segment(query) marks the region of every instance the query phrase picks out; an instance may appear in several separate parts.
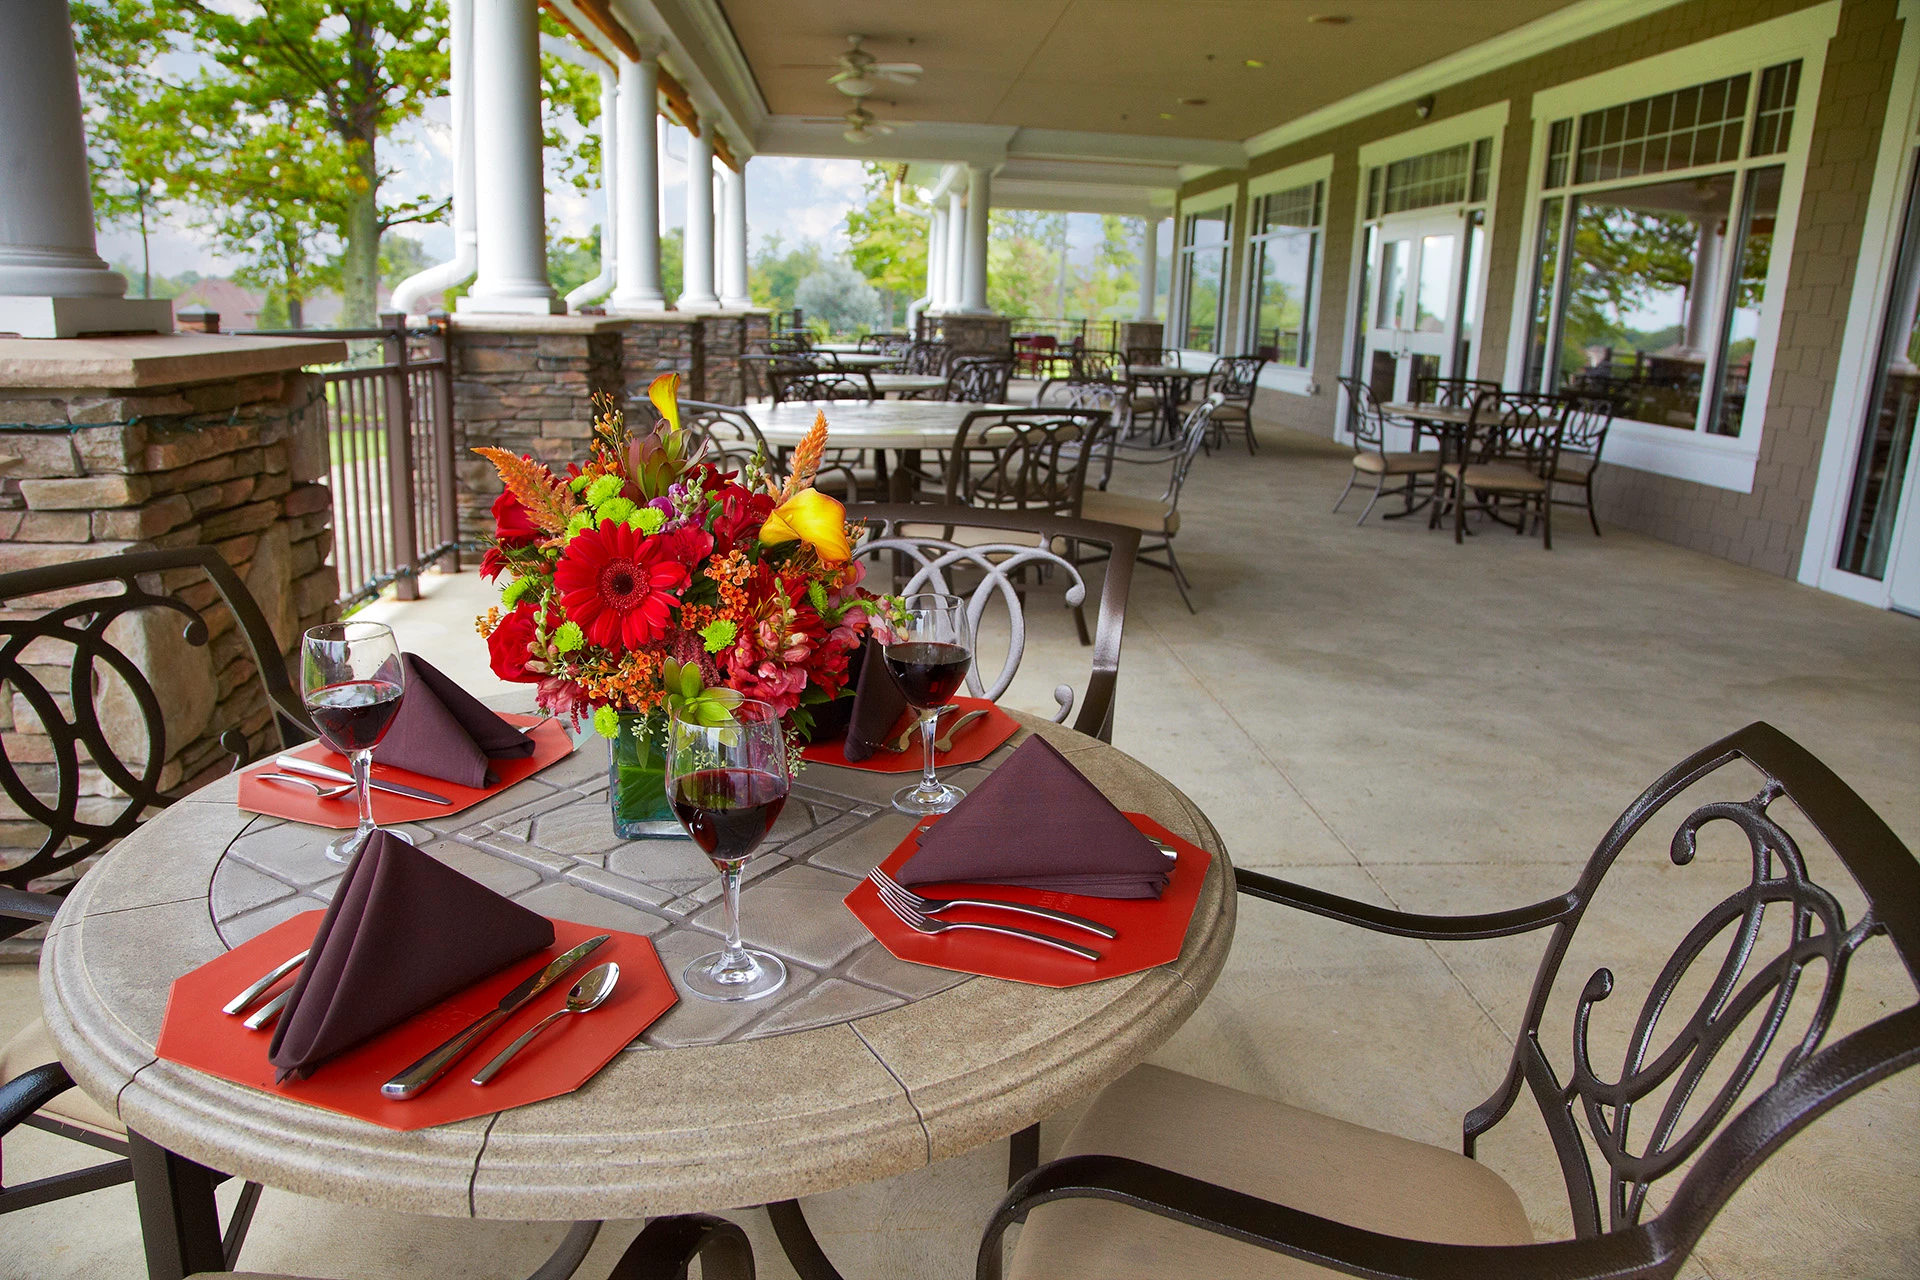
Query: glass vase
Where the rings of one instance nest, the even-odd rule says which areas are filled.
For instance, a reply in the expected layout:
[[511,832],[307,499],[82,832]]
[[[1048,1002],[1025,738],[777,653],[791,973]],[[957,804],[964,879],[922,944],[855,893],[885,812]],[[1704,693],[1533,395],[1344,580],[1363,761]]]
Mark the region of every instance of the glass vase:
[[672,809],[666,787],[665,723],[649,728],[650,716],[634,713],[620,713],[618,734],[610,741],[609,798],[614,832],[618,839],[686,838],[685,832]]

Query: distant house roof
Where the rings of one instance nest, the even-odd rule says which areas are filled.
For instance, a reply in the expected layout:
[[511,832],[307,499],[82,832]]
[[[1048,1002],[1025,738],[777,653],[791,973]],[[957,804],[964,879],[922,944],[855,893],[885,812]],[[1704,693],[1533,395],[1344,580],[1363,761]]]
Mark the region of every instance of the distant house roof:
[[196,306],[220,315],[222,328],[229,329],[251,328],[257,325],[264,303],[259,295],[227,279],[211,278],[197,281],[171,300],[176,317],[185,309]]

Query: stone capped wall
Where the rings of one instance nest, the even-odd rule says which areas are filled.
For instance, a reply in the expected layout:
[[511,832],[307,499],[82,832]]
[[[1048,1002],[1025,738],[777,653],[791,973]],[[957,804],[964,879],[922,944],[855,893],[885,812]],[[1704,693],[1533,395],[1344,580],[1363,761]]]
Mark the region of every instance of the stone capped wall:
[[[141,386],[136,389],[0,387],[0,573],[142,550],[209,545],[233,568],[260,605],[283,655],[292,655],[304,629],[337,616],[338,581],[331,564],[331,492],[323,482],[328,456],[321,378],[295,370],[250,374],[215,382]],[[257,754],[272,744],[271,714],[235,620],[203,572],[184,570],[161,585],[203,612],[210,638],[204,647],[185,642],[179,618],[148,609],[121,617],[107,634],[149,676],[165,710],[167,733],[162,788],[189,787],[226,771],[232,762],[219,738],[237,729]],[[52,743],[25,700],[10,687],[0,687],[0,744],[32,787],[53,777]],[[98,695],[107,735],[137,768],[146,755],[145,730],[137,707],[116,680],[102,685]],[[43,830],[0,797],[0,864],[11,863],[39,844]],[[51,692],[68,687],[71,647],[36,641],[24,663]],[[114,786],[90,763],[82,772],[82,813],[117,811]],[[13,601],[8,617],[36,616],[64,599]]]

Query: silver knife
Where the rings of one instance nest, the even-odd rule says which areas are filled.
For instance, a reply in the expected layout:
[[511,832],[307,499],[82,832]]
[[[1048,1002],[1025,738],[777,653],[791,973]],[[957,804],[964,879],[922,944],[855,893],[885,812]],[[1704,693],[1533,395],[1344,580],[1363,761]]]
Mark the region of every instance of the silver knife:
[[509,991],[496,1008],[384,1084],[380,1092],[389,1099],[408,1100],[423,1092],[519,1006],[551,986],[598,948],[610,940],[610,935],[603,934],[589,939],[568,951]]
[[[275,763],[280,768],[314,777],[350,783],[356,781],[351,773],[302,759],[292,755],[283,755],[276,758]],[[370,778],[371,789],[442,805],[452,805],[452,801],[445,796],[425,790],[383,781],[378,778]]]
[[241,1014],[277,982],[304,962],[309,954],[308,950],[303,950],[269,972],[243,991],[222,1008],[223,1013],[236,1016]]

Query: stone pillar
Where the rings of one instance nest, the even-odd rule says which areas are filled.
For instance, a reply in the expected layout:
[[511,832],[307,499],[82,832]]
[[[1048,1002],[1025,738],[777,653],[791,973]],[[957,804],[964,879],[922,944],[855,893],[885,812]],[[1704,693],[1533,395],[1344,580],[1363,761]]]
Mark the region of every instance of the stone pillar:
[[989,312],[987,297],[987,264],[991,186],[990,170],[981,166],[969,166],[965,252],[964,288],[959,304],[961,311],[972,314],[984,314]]
[[[211,546],[233,567],[260,606],[283,656],[294,654],[304,629],[338,616],[339,583],[333,565],[328,440],[322,379],[300,367],[346,359],[342,342],[184,335],[0,343],[0,572],[154,549]],[[203,647],[182,641],[180,617],[143,610],[111,625],[108,634],[152,681],[164,710],[168,745],[159,785],[188,787],[225,771],[232,759],[220,747],[221,734],[238,729],[257,753],[270,745],[270,713],[235,623],[202,572],[195,570],[162,584],[205,613],[209,639]],[[11,698],[0,698],[0,738],[15,765],[52,762],[51,745],[40,724]],[[114,796],[113,784],[83,758],[82,796]],[[0,811],[0,864],[20,843],[17,816]],[[145,747],[137,715],[130,717],[128,755],[137,766]],[[43,683],[61,689],[68,680],[64,657]],[[101,704],[112,719],[117,681],[104,688]],[[44,660],[29,646],[22,661]],[[116,745],[123,732],[108,723]]]
[[544,212],[544,171],[537,10],[529,0],[474,0],[475,103],[478,273],[468,294],[457,302],[460,313],[526,313],[551,316],[565,310],[547,276]]
[[992,314],[981,315],[950,313],[942,319],[942,339],[950,346],[956,356],[967,355],[1008,356],[1011,351],[1011,318]]
[[1159,348],[1164,346],[1164,325],[1157,321],[1125,321],[1119,325],[1119,346],[1122,353],[1135,348]]
[[620,188],[616,203],[618,249],[616,286],[608,305],[619,311],[664,311],[666,303],[660,280],[660,228],[657,105],[658,62],[651,58],[634,61],[622,57],[620,66],[619,119],[616,135],[620,153],[616,176]]
[[1136,321],[1149,324],[1155,317],[1158,217],[1147,217],[1144,222],[1137,272],[1138,300]]
[[947,227],[945,300],[943,311],[961,310],[961,300],[964,295],[966,205],[964,192],[956,190],[949,195]]
[[97,253],[75,54],[65,0],[30,0],[5,6],[0,43],[0,331],[35,338],[71,337],[88,332],[172,332],[172,313],[169,301],[125,299],[125,278],[110,270]]
[[711,309],[720,305],[714,286],[713,164],[712,123],[702,119],[699,131],[689,135],[686,192],[687,198],[683,272],[684,287],[676,306],[682,311]]
[[748,258],[748,235],[744,168],[747,162],[743,159],[739,173],[723,165],[720,171],[723,196],[723,233],[721,251],[721,305],[729,309],[744,309],[752,305],[749,289]]
[[668,313],[660,316],[636,317],[622,335],[621,374],[628,400],[644,399],[650,381],[662,373],[678,372],[682,380],[680,393],[683,399],[707,400],[704,318]]

